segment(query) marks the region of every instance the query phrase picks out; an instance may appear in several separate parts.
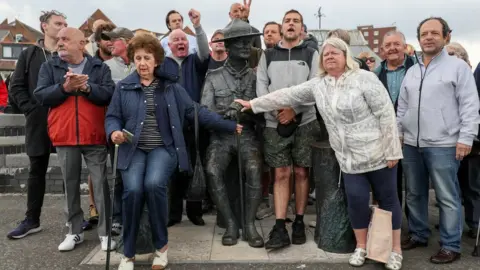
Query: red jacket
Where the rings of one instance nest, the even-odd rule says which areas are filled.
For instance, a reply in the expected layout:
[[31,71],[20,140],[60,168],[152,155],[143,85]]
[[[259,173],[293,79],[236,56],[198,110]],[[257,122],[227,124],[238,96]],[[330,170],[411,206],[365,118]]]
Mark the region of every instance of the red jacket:
[[0,108],[5,108],[7,105],[8,98],[8,94],[7,87],[4,81],[0,78]]
[[104,124],[105,119],[106,107],[109,103],[115,86],[111,78],[110,69],[98,59],[86,56],[88,60],[84,67],[83,74],[89,75],[90,94],[85,94],[80,92],[66,93],[63,88],[64,76],[68,69],[68,65],[57,57],[42,65],[34,94],[38,101],[44,106],[50,107],[48,118],[48,132],[53,146],[99,145],[106,145],[106,136]]

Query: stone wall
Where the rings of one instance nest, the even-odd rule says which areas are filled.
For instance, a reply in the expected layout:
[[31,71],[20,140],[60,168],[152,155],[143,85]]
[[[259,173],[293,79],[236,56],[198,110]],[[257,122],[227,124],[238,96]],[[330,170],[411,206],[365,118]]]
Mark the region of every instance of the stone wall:
[[[25,120],[24,115],[0,114],[0,193],[26,193],[28,175],[29,159],[25,152]],[[49,166],[46,178],[46,193],[63,193],[63,180],[60,168],[58,166],[57,155],[53,152],[50,156]],[[87,178],[88,174],[84,161],[82,167],[82,181],[81,188],[83,194],[88,192]],[[106,162],[109,169],[109,180],[111,177],[111,173],[110,162]]]

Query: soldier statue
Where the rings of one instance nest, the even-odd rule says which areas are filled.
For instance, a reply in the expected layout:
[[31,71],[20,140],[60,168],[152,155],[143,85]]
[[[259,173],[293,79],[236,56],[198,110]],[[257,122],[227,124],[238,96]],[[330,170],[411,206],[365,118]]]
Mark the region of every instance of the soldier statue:
[[254,119],[256,116],[241,112],[242,105],[234,102],[234,99],[241,99],[250,100],[256,98],[256,75],[254,70],[250,68],[248,63],[254,38],[261,33],[252,33],[250,25],[242,20],[236,18],[223,30],[224,38],[212,42],[224,42],[228,57],[223,67],[210,71],[206,77],[201,102],[205,106],[229,119],[236,120],[244,127],[239,140],[240,147],[237,146],[236,135],[232,134],[218,134],[212,133],[206,156],[206,172],[212,200],[223,217],[226,230],[222,238],[222,244],[226,246],[236,245],[239,237],[239,227],[235,221],[233,206],[229,204],[229,199],[227,194],[226,183],[229,179],[226,175],[227,168],[235,155],[239,155],[241,160],[241,166],[246,179],[245,197],[240,200],[245,202],[244,224],[242,232],[251,247],[264,247],[263,237],[256,231],[255,218],[257,208],[261,200],[261,180],[263,161],[260,141],[257,137],[256,124],[260,122]]

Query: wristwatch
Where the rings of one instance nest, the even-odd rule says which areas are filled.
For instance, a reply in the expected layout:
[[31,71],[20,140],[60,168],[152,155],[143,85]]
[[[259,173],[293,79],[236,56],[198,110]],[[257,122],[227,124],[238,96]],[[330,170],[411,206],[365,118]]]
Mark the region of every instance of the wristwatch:
[[90,93],[91,89],[91,87],[87,82],[85,90],[83,90],[83,92],[88,93]]

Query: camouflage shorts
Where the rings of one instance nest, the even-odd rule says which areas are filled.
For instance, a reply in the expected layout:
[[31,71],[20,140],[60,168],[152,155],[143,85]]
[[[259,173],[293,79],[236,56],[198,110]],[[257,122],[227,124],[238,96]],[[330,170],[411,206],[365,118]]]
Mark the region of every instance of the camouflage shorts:
[[313,121],[309,123],[298,127],[292,136],[285,138],[280,136],[275,128],[265,128],[263,133],[264,141],[264,149],[265,161],[269,167],[276,168],[284,167],[293,165],[306,168],[311,167],[311,144],[320,138],[320,127],[318,121]]

